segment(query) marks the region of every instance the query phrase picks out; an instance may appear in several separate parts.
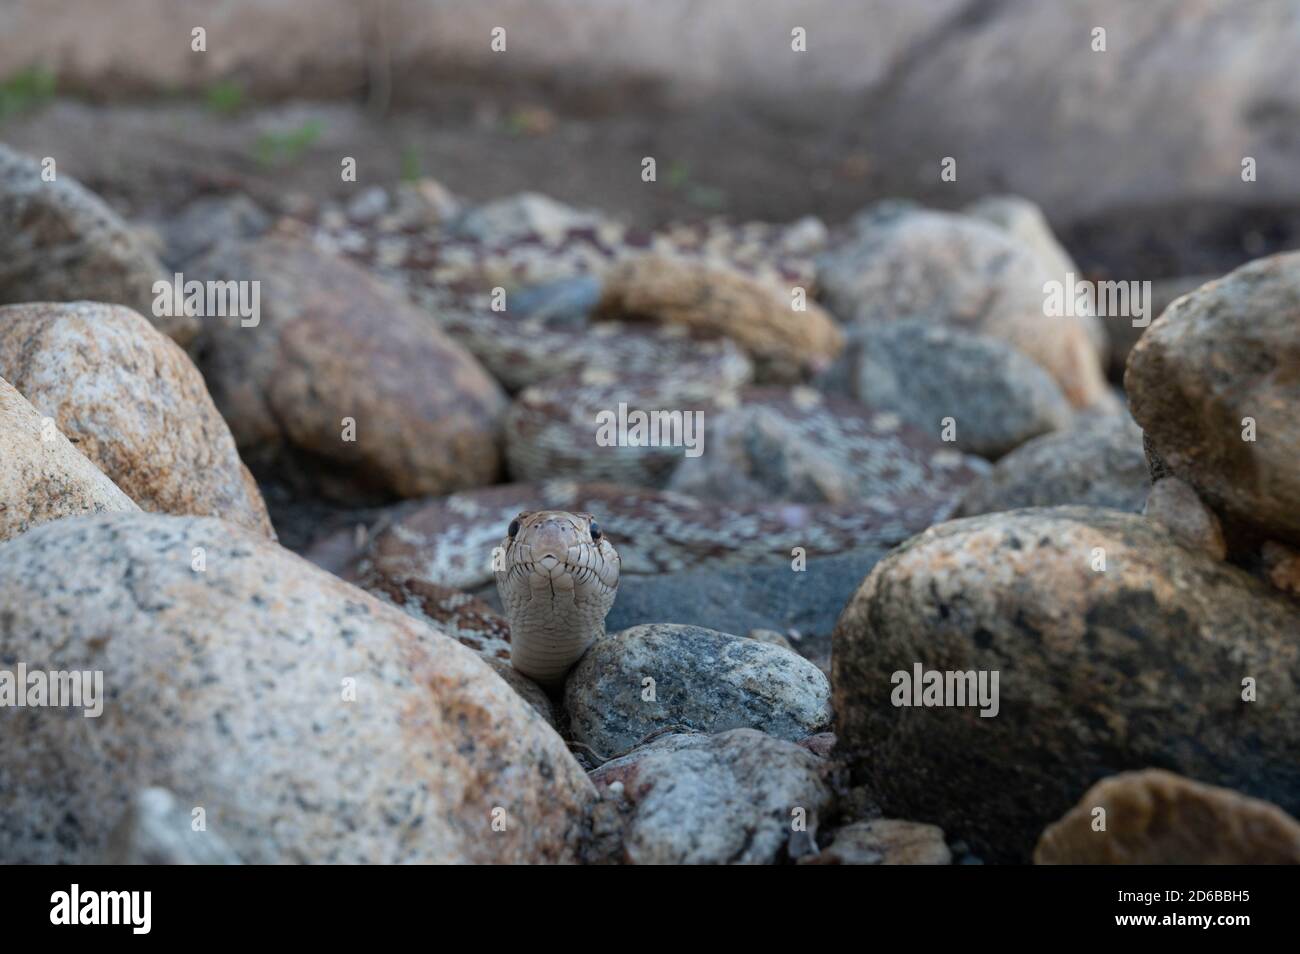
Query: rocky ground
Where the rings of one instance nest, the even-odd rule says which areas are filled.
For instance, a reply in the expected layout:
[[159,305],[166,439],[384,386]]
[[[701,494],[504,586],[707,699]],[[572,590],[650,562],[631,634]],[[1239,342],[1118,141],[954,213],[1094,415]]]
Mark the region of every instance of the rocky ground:
[[[1300,407],[1300,254],[1201,250],[1164,278],[1152,323],[1139,338],[1128,316],[1047,317],[1043,283],[1078,268],[1033,202],[1007,196],[947,209],[914,199],[817,216],[852,199],[831,173],[828,203],[777,208],[783,224],[762,224],[744,198],[715,220],[710,183],[681,178],[663,204],[634,213],[509,189],[470,195],[415,168],[382,184],[289,191],[219,155],[150,195],[132,158],[117,175],[107,157],[83,185],[67,169],[48,180],[37,157],[0,145],[0,664],[37,670],[103,670],[107,697],[101,718],[42,708],[1,708],[0,861],[831,863],[1300,862]],[[593,512],[621,554],[623,578],[602,637],[551,694],[510,668],[510,633],[491,584],[491,554],[515,512],[543,508]],[[616,406],[701,412],[706,444],[697,458],[676,447],[597,446],[591,421]],[[257,314],[217,316],[159,309],[154,281],[261,282]],[[898,704],[898,676],[918,668],[999,676],[987,704]],[[72,137],[93,106],[66,103],[51,121]]]

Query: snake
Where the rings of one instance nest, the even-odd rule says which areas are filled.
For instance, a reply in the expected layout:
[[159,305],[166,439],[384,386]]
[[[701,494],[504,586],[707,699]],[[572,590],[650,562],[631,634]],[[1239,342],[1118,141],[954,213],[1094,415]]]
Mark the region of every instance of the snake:
[[591,513],[544,510],[519,513],[511,522],[497,552],[496,582],[511,632],[511,664],[519,672],[548,690],[555,688],[594,641],[605,634],[605,618],[617,593],[621,564],[618,552],[605,536]]
[[[564,673],[601,634],[621,574],[648,575],[765,564],[892,546],[950,515],[970,483],[987,467],[890,418],[808,389],[759,389],[745,392],[736,407],[717,408],[709,426],[714,453],[684,460],[680,448],[607,448],[618,453],[593,453],[581,395],[542,387],[537,397],[576,408],[573,417],[540,409],[533,423],[555,439],[529,441],[538,472],[572,477],[493,486],[396,506],[375,523],[351,572],[367,590],[440,627],[468,647],[505,663],[549,689],[557,686]],[[495,580],[506,619],[469,596]],[[686,493],[662,486],[668,474]]]
[[[827,238],[821,223],[733,224],[720,219],[646,232],[600,219],[469,235],[455,224],[393,213],[357,219],[338,206],[298,213],[277,225],[390,279],[484,364],[516,400],[502,428],[511,482],[397,506],[373,527],[353,569],[367,589],[456,631],[457,639],[551,687],[601,632],[621,574],[654,574],[776,562],[894,545],[949,515],[976,472],[960,454],[882,417],[834,400],[812,400],[803,385],[842,347],[832,319],[816,305],[816,258]],[[727,466],[684,467],[681,447],[619,447],[593,454],[592,412],[625,402],[632,408],[703,409],[731,460],[746,467],[742,492],[732,498]],[[470,599],[495,580],[507,621]],[[778,468],[757,460],[752,449],[785,444]],[[807,291],[807,310],[791,308],[795,285]],[[410,203],[393,194],[386,205],[399,211]],[[794,390],[755,392],[754,385]],[[673,490],[674,478],[692,491]]]
[[493,549],[500,543],[501,531],[519,512],[549,510],[601,514],[603,530],[620,550],[622,574],[655,575],[733,566],[789,564],[797,547],[811,557],[893,546],[953,514],[968,478],[940,490],[822,504],[801,504],[784,501],[736,502],[705,500],[685,493],[596,482],[590,484],[563,480],[499,485],[397,506],[377,522],[349,575],[370,573],[472,592],[494,580]]
[[[382,516],[347,563],[332,569],[377,597],[430,624],[474,651],[554,689],[566,671],[601,633],[621,575],[644,576],[741,566],[793,564],[791,559],[888,548],[952,514],[969,475],[961,468],[955,475],[934,481],[947,488],[829,504],[722,502],[671,491],[607,483],[560,480],[499,485],[396,506]],[[566,545],[550,550],[565,560],[534,576],[533,526],[552,520],[551,537],[562,534]],[[495,581],[505,616],[478,597]]]

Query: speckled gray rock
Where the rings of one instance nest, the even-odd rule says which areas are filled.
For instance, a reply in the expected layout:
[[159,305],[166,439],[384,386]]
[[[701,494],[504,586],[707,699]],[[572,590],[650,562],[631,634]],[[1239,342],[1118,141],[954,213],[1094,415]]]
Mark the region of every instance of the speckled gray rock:
[[586,326],[601,298],[601,283],[596,275],[580,275],[540,284],[522,287],[511,292],[508,298],[509,312],[522,320],[530,320],[546,324],[566,325],[580,328]]
[[759,628],[785,633],[794,630],[804,635],[830,635],[841,610],[885,551],[876,549],[809,559],[803,571],[796,571],[790,564],[771,566],[748,566],[649,576],[623,576],[618,596],[606,620],[608,631],[613,632],[640,624],[656,622],[688,623],[728,633],[746,633]]
[[210,399],[202,377],[183,351],[138,314],[123,306],[80,302],[0,307],[0,374],[11,382],[41,415],[50,416],[82,453],[146,511],[217,516],[270,537],[275,537],[264,502],[253,478],[240,459],[229,430]]
[[1003,510],[1071,504],[1104,507],[1136,513],[1143,509],[1150,486],[1150,476],[1142,444],[1142,434],[1127,413],[1117,414],[1080,415],[1072,428],[1034,438],[998,461],[991,472],[973,483],[957,509],[957,516],[969,516]]
[[[863,780],[873,783],[885,812],[941,825],[949,835],[967,840],[991,860],[1027,860],[1041,829],[1073,805],[1081,791],[1107,773],[1158,765],[1272,801],[1293,812],[1300,802],[1300,607],[1244,572],[1179,545],[1164,529],[1143,517],[1097,508],[1068,507],[995,514],[939,525],[899,547],[879,563],[844,612],[834,634],[833,675],[837,746]],[[896,707],[894,672],[912,672],[918,662],[927,670],[999,672],[998,712],[986,718],[969,706]],[[1242,699],[1249,685],[1255,701]]]
[[[105,708],[100,718],[28,708],[6,710],[5,745],[0,748],[0,856],[11,862],[77,863],[95,859],[143,779],[167,788],[184,804],[204,807],[207,823],[244,862],[555,862],[575,858],[575,833],[594,790],[558,735],[471,650],[253,534],[211,518],[118,513],[56,521],[0,546],[0,661],[22,660],[32,670],[102,670]],[[205,568],[194,571],[199,547]]]
[[832,794],[824,779],[825,762],[799,746],[750,729],[737,729],[710,736],[678,734],[661,737],[624,757],[604,764],[591,777],[602,790],[619,785],[634,809],[625,835],[623,860],[635,864],[769,864],[810,851],[820,816],[830,804]]
[[[0,303],[92,300],[126,305],[143,314],[153,316],[154,282],[172,279],[146,242],[100,199],[60,170],[52,183],[44,180],[40,161],[15,152],[0,144],[0,234]],[[183,316],[151,318],[160,330],[184,346],[199,332],[195,319]]]
[[832,842],[818,853],[800,859],[801,864],[857,865],[947,865],[952,863],[952,854],[945,841],[943,831],[937,826],[896,819],[876,819],[849,824],[835,832]]
[[1300,542],[1300,373],[1300,251],[1259,259],[1177,300],[1152,324],[1130,355],[1125,380],[1134,416],[1169,473],[1190,482],[1202,499],[1223,518],[1226,533],[1254,531],[1265,538]]
[[110,865],[173,865],[196,864],[233,865],[241,863],[238,857],[226,844],[218,832],[206,827],[206,814],[196,815],[195,810],[203,807],[182,805],[168,789],[155,787],[142,790],[132,797],[121,820],[109,835],[106,850],[100,863]]
[[851,327],[914,318],[933,324],[949,325],[1004,339],[1044,367],[1055,379],[1072,405],[1079,408],[1110,401],[1099,358],[1085,327],[1073,318],[1046,317],[1043,284],[1049,279],[1036,253],[999,227],[976,218],[922,209],[908,203],[886,202],[870,207],[854,219],[843,237],[818,259],[818,280],[823,299],[834,314]]
[[915,320],[909,320],[859,328],[851,336],[849,363],[850,392],[873,410],[896,412],[903,421],[940,440],[947,417],[955,424],[953,447],[994,460],[1038,435],[1070,426],[1074,412],[1053,378],[1039,365],[1003,340]]
[[1218,518],[1200,499],[1189,484],[1175,477],[1165,477],[1152,485],[1144,510],[1146,516],[1163,524],[1183,544],[1220,560],[1226,557],[1226,545]]
[[[1262,864],[1300,864],[1300,824],[1275,805],[1165,771],[1152,769],[1105,778],[1087,791],[1071,811],[1044,831],[1033,856],[1036,864],[1131,864],[1154,865]],[[1105,812],[1105,830],[1094,827],[1098,807]]]
[[[246,328],[235,318],[206,318],[199,346],[199,364],[216,404],[228,422],[241,450],[255,461],[298,462],[297,472],[323,494],[354,502],[363,493],[404,497],[441,494],[494,482],[500,471],[498,436],[506,396],[472,356],[444,335],[423,312],[362,268],[284,237],[271,236],[251,242],[226,242],[189,265],[190,273],[205,280],[261,281],[261,322]],[[350,440],[347,421],[355,422]]]
[[8,382],[0,377],[0,540],[7,540],[45,522],[72,515],[111,511],[138,511],[138,506],[63,435],[52,420],[47,421]]
[[661,623],[638,626],[598,639],[569,674],[563,696],[573,737],[606,758],[622,755],[654,731],[674,727],[714,733],[736,728],[754,728],[783,739],[798,740],[830,725],[830,686],[822,672],[810,662],[783,649],[742,637],[694,626]]

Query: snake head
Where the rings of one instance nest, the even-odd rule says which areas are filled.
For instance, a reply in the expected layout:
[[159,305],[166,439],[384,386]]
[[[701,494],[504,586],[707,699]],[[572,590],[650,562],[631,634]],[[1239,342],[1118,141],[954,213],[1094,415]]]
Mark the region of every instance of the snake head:
[[620,560],[617,552],[592,514],[561,511],[524,511],[512,520],[502,543],[504,554],[503,569],[497,571],[498,586],[514,586],[519,582],[528,582],[532,585],[544,584],[553,589],[573,590],[580,596],[603,599],[607,593],[610,603],[618,584]]
[[604,621],[617,593],[620,567],[619,555],[591,514],[560,511],[521,512],[510,524],[502,544],[503,558],[495,574],[502,604],[511,627],[511,662],[515,669],[546,687],[555,687],[592,642],[604,633]]

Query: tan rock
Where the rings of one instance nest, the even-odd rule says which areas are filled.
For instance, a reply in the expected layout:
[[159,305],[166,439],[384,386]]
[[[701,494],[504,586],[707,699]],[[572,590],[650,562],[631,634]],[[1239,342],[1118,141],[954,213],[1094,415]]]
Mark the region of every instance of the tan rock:
[[1125,378],[1134,416],[1168,473],[1186,480],[1223,521],[1229,539],[1246,532],[1296,545],[1300,537],[1300,373],[1300,251],[1258,259],[1176,300],[1147,330],[1130,355]]
[[[7,710],[0,773],[0,856],[10,862],[78,863],[98,858],[143,781],[170,790],[181,805],[204,807],[208,828],[244,863],[544,863],[576,860],[580,850],[580,829],[595,790],[558,735],[478,655],[430,627],[255,535],[215,519],[134,513],[59,520],[0,546],[0,659],[21,659],[32,669],[103,672],[100,716],[26,708]],[[203,572],[192,569],[196,547],[205,554]]]
[[644,255],[617,264],[605,273],[598,314],[605,319],[640,319],[683,325],[696,335],[730,337],[756,361],[756,379],[762,382],[792,382],[827,366],[843,347],[842,335],[829,315],[810,300],[804,312],[792,308],[791,290],[765,284],[719,264],[694,262],[658,255]]
[[[195,278],[261,281],[261,315],[256,327],[244,327],[237,319],[205,318],[199,363],[214,398],[242,450],[254,457],[303,457],[302,475],[323,493],[351,498],[363,490],[402,497],[437,495],[494,482],[499,472],[498,430],[507,401],[499,386],[468,353],[441,332],[433,319],[363,269],[285,237],[273,236],[246,243],[225,243],[190,265]],[[347,434],[348,420],[354,422],[355,434]]]
[[[1034,854],[1035,864],[1167,864],[1190,865],[1225,864],[1300,864],[1300,823],[1272,803],[1251,798],[1229,789],[1203,784],[1164,770],[1150,769],[1107,777],[1089,789],[1073,810],[1044,830]],[[1095,830],[1099,809],[1104,810],[1105,830]]]
[[80,453],[58,429],[52,419],[48,422],[4,379],[0,377],[0,541],[25,533],[34,526],[66,516],[106,511],[135,511],[139,509],[129,497]]
[[[1101,508],[1057,507],[998,513],[937,525],[894,550],[878,563],[842,613],[833,636],[832,679],[838,755],[873,780],[883,813],[924,818],[974,846],[978,855],[998,862],[1026,860],[1044,826],[1065,812],[1087,786],[1103,774],[1158,765],[1275,802],[1290,812],[1300,806],[1300,644],[1296,639],[1300,607],[1241,570],[1181,545],[1161,526],[1141,516]],[[916,684],[915,666],[927,672],[974,673],[985,689],[975,700],[952,685],[943,705],[924,704]]]
[[[1152,282],[1150,300],[1150,314],[1153,320],[1160,317],[1172,302],[1221,276],[1215,274],[1199,274],[1195,275],[1182,275]],[[1106,328],[1110,345],[1110,361],[1108,371],[1113,380],[1122,380],[1129,356],[1133,348],[1149,326],[1136,326],[1130,321],[1109,322]]]
[[949,865],[953,857],[944,839],[943,831],[938,826],[896,819],[877,819],[847,825],[836,832],[831,844],[817,854],[800,859],[801,864],[873,865]]
[[53,418],[61,431],[77,441],[77,447],[143,509],[154,512],[217,516],[267,536],[275,537],[261,494],[238,454],[230,431],[212,403],[201,375],[181,349],[128,307],[88,302],[62,304],[28,304],[0,308],[0,372],[29,400],[39,413]]
[[976,218],[920,208],[909,203],[889,202],[870,207],[854,219],[843,238],[818,259],[818,280],[826,306],[849,327],[912,318],[1001,338],[1033,359],[1054,377],[1072,406],[1114,406],[1087,326],[1076,318],[1047,316],[1044,283],[1052,278],[1035,252],[998,226]]
[[[1038,259],[1046,275],[1055,280],[1065,282],[1070,273],[1082,282],[1084,274],[1055,235],[1042,209],[1034,202],[1021,196],[1011,195],[994,195],[982,198],[963,209],[966,214],[981,219],[1001,228],[1031,250]],[[1108,329],[1096,315],[1077,318],[1085,329],[1104,367],[1108,362],[1110,349]],[[1111,323],[1128,326],[1130,322],[1119,321]]]

